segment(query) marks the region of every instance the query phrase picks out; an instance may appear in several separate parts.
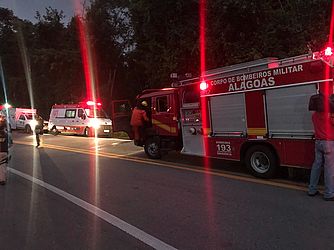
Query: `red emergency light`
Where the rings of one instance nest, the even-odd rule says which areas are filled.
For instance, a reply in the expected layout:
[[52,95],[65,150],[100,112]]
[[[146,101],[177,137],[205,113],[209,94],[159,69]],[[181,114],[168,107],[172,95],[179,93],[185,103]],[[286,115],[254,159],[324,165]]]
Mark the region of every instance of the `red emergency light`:
[[333,54],[332,49],[331,47],[328,47],[326,48],[324,54],[325,52],[325,56],[331,56]]
[[208,84],[203,80],[200,84],[200,89],[201,91],[205,91],[208,87]]
[[88,106],[101,106],[103,105],[99,102],[95,103],[97,102],[91,101],[87,101],[86,104]]

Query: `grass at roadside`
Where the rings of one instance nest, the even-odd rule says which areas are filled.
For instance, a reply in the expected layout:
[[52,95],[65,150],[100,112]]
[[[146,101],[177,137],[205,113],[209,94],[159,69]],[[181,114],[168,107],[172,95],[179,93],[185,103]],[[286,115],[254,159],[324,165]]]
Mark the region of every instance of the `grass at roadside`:
[[114,132],[112,136],[113,138],[126,139],[130,139],[127,133],[123,132]]

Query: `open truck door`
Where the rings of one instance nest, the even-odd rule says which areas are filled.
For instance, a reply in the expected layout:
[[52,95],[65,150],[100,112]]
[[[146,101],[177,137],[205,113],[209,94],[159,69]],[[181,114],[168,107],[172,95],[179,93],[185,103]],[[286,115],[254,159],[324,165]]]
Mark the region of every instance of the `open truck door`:
[[122,131],[127,133],[130,139],[133,139],[133,135],[132,130],[130,125],[130,121],[132,113],[131,105],[129,100],[114,100],[116,101],[112,101],[112,116],[113,132],[120,132]]

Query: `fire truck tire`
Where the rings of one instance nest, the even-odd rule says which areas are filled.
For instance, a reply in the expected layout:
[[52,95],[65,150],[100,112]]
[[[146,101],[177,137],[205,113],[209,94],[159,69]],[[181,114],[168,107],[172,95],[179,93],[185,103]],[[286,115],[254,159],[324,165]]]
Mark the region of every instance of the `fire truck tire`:
[[31,125],[26,125],[25,127],[25,131],[24,129],[25,133],[31,134],[29,133],[32,133],[32,130],[30,126]]
[[149,137],[145,142],[144,148],[145,152],[149,158],[154,159],[160,159],[161,157],[161,151],[160,142],[159,138],[153,137]]
[[279,167],[278,160],[276,154],[268,147],[264,145],[257,145],[250,147],[247,151],[245,157],[245,162],[246,166],[253,175],[257,177],[264,178],[271,178],[275,176],[277,171]]

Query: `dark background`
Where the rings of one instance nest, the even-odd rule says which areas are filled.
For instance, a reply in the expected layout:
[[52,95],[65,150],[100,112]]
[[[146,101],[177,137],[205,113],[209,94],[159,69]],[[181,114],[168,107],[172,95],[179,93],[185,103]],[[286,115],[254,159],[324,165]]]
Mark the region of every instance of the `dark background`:
[[[162,1],[148,0],[94,0],[85,9],[85,13],[81,18],[85,24],[91,57],[92,73],[98,97],[110,115],[111,100],[133,98],[144,88],[169,87],[171,82],[169,73],[176,72],[180,74],[190,73],[194,76],[199,75],[199,0],[166,0]],[[81,57],[77,17],[73,17],[69,22],[65,22],[63,12],[50,7],[41,12],[36,12],[36,23],[17,18],[10,9],[0,8],[0,54],[3,76],[1,80],[7,91],[8,102],[15,107],[29,107],[33,104],[47,120],[52,105],[56,103],[68,103],[82,101],[86,96],[86,86]],[[270,0],[266,1],[258,0],[245,1],[237,0],[208,0],[206,7],[207,18],[206,27],[206,65],[207,69],[273,56],[280,58],[307,53],[309,49],[316,51],[324,48],[328,40],[331,12],[331,0]],[[3,90],[0,101],[5,102]],[[31,96],[28,90],[31,82]]]

